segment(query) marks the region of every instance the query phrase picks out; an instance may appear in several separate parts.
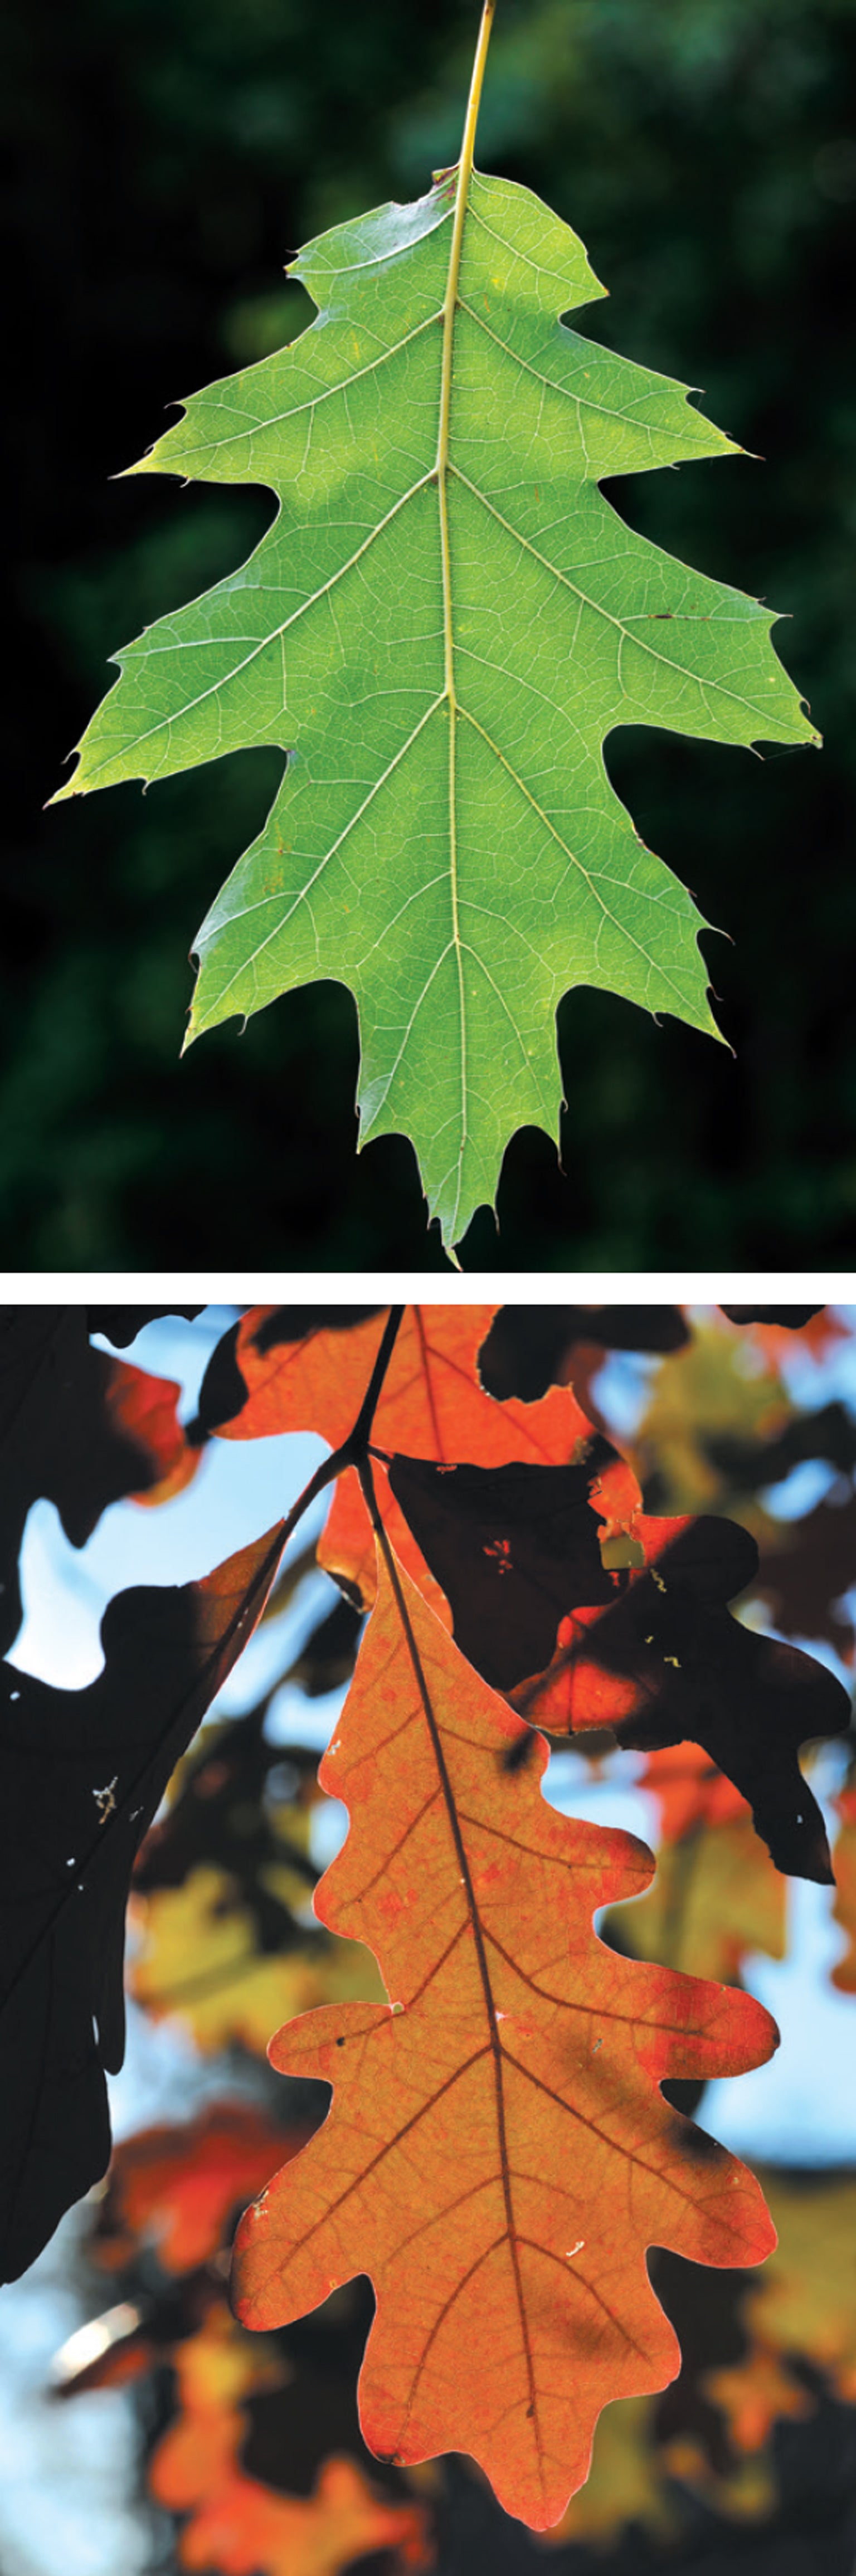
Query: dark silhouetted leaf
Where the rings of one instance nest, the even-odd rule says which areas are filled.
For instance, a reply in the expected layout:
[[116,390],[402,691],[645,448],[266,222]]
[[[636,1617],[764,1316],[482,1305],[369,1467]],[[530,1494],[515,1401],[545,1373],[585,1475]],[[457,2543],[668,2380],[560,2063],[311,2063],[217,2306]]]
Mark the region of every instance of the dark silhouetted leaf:
[[767,1602],[775,1626],[787,1634],[827,1640],[846,1662],[854,1656],[854,1623],[845,1599],[856,1579],[856,1496],[851,1492],[841,1504],[825,1498],[799,1522],[780,1524],[781,1539],[778,1547],[766,1536],[762,1541],[757,1588]]
[[565,1383],[574,1378],[573,1354],[580,1346],[654,1353],[673,1352],[687,1345],[691,1333],[677,1306],[504,1306],[497,1312],[479,1356],[479,1373],[485,1390],[500,1401],[512,1397],[530,1402],[544,1395],[553,1382]]
[[28,1512],[33,1501],[43,1497],[56,1504],[66,1536],[76,1547],[83,1547],[107,1505],[130,1494],[138,1495],[186,1481],[194,1466],[175,1413],[179,1387],[92,1349],[87,1338],[87,1309],[80,1307],[6,1307],[0,1310],[0,1650],[7,1651],[14,1642],[22,1618],[17,1561]]
[[216,1344],[207,1364],[200,1391],[197,1415],[188,1426],[188,1438],[201,1443],[221,1424],[240,1412],[247,1401],[247,1387],[236,1360],[236,1345],[240,1328],[240,1321],[231,1326]]
[[284,1306],[270,1310],[257,1327],[253,1336],[254,1346],[262,1356],[274,1349],[286,1346],[320,1332],[343,1333],[386,1312],[380,1305],[326,1304]]
[[252,1913],[258,1949],[276,1953],[295,1937],[288,1906],[266,1882],[266,1875],[286,1858],[306,1889],[314,1886],[318,1873],[306,1854],[308,1812],[317,1795],[317,1753],[301,1746],[285,1747],[269,1743],[263,1735],[267,1703],[232,1722],[210,1727],[184,1764],[171,1807],[147,1836],[134,1873],[134,1886],[142,1891],[181,1886],[193,1870],[204,1865],[228,1872],[238,1901]]
[[615,1584],[603,1566],[599,1544],[600,1523],[592,1490],[599,1486],[599,1470],[612,1456],[605,1442],[593,1438],[585,1464],[545,1467],[516,1463],[493,1469],[466,1464],[442,1469],[427,1461],[396,1455],[389,1464],[389,1484],[429,1566],[451,1603],[456,1644],[491,1686],[506,1692],[551,1661],[559,1625],[571,1604],[611,1604]]
[[732,1322],[739,1325],[757,1323],[777,1326],[794,1331],[801,1330],[814,1316],[823,1312],[823,1308],[818,1306],[796,1306],[721,1305],[720,1311]]
[[824,1665],[797,1649],[746,1627],[730,1615],[726,1604],[752,1580],[757,1567],[757,1544],[739,1525],[708,1516],[673,1522],[641,1517],[635,1527],[646,1554],[646,1571],[628,1570],[622,1595],[607,1612],[571,1622],[574,1633],[560,1643],[552,1681],[526,1692],[526,1714],[556,1727],[564,1694],[565,1723],[570,1727],[612,1723],[619,1743],[648,1750],[689,1740],[700,1745],[745,1797],[777,1869],[830,1884],[833,1880],[821,1811],[798,1766],[798,1748],[808,1740],[843,1733],[851,1720],[848,1694]]
[[110,2140],[104,2071],[120,2067],[124,2049],[123,1951],[125,1905],[134,1858],[172,1770],[252,1630],[278,1561],[282,1524],[201,1581],[178,1589],[131,1589],[110,1602],[102,1624],[105,1669],[85,1691],[58,1691],[7,1664],[2,1667],[2,1912],[0,2059],[6,2113],[0,2167],[2,2191],[2,2278],[16,2278],[36,2256],[63,2212],[106,2169]]
[[313,1630],[283,1679],[300,1685],[308,1698],[315,1698],[342,1687],[352,1676],[363,1620],[362,1613],[346,1599],[341,1599],[326,1615]]
[[[485,1679],[512,1691],[521,1714],[553,1731],[612,1726],[621,1744],[653,1750],[687,1740],[699,1744],[746,1798],[778,1869],[830,1883],[833,1878],[821,1812],[798,1767],[797,1748],[808,1739],[844,1732],[851,1716],[847,1693],[825,1667],[800,1651],[748,1629],[731,1617],[726,1606],[756,1576],[757,1543],[741,1525],[709,1516],[674,1521],[636,1515],[621,1566],[613,1550],[609,1608],[591,1586],[591,1560],[576,1560],[567,1537],[557,1541],[553,1469],[516,1469],[513,1493],[496,1470],[439,1471],[420,1461],[398,1460],[389,1469],[401,1508],[414,1527],[427,1562],[450,1599],[456,1637]],[[538,1636],[544,1642],[565,1591],[556,1655],[526,1684],[520,1666]]]

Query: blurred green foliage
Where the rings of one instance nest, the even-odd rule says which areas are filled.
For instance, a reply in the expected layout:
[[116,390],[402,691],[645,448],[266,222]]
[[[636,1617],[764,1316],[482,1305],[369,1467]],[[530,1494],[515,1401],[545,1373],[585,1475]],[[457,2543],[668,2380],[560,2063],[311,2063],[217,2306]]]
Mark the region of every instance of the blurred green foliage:
[[[388,196],[409,198],[457,151],[478,0],[435,0],[429,13],[371,0],[97,0],[30,0],[5,19],[2,116],[11,146],[5,342],[15,344],[7,455],[20,638],[5,681],[0,1239],[5,1266],[79,1268],[248,1262],[325,1268],[446,1263],[424,1216],[411,1149],[393,1138],[354,1158],[355,1017],[343,987],[317,986],[206,1039],[178,1066],[192,934],[231,860],[259,826],[280,769],[270,754],[244,754],[143,796],[134,787],[41,815],[119,641],[235,564],[269,520],[269,498],[110,480],[160,432],[165,404],[302,328],[307,299],[282,281],[282,263],[310,233]],[[608,764],[643,833],[734,940],[704,943],[733,1056],[690,1031],[586,990],[562,1006],[560,1033],[568,1103],[561,1173],[548,1139],[526,1130],[509,1150],[500,1196],[500,1237],[483,1211],[468,1237],[465,1261],[513,1269],[846,1262],[856,1239],[856,1057],[853,996],[856,876],[848,864],[854,764],[853,582],[856,404],[851,307],[856,239],[856,0],[499,0],[479,137],[478,162],[534,186],[582,235],[612,298],[584,318],[589,333],[704,388],[710,414],[766,463],[730,459],[610,486],[630,521],[694,564],[792,611],[776,640],[828,740],[824,754],[729,751],[635,729],[612,737]]]

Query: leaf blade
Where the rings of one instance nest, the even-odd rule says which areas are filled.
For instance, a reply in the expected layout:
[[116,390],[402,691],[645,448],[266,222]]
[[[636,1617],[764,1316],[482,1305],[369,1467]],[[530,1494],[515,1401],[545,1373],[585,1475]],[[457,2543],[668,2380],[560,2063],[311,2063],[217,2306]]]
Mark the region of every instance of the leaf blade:
[[734,448],[687,403],[686,389],[580,339],[557,315],[601,292],[578,239],[525,188],[474,173],[464,218],[447,439],[444,349],[455,173],[410,208],[384,207],[311,243],[293,269],[320,304],[316,322],[283,352],[198,396],[138,469],[264,481],[279,496],[279,516],[245,567],[127,648],[119,681],[83,738],[80,768],[60,796],[138,775],[148,780],[253,744],[278,744],[288,766],[267,822],[210,911],[196,941],[201,968],[187,1039],[319,975],[345,979],[356,996],[362,1043],[361,1138],[404,1130],[415,1142],[429,1205],[449,1243],[461,1238],[477,1205],[493,1198],[504,1148],[516,1125],[535,1122],[557,1136],[560,1095],[554,1016],[563,993],[583,981],[714,1034],[693,900],[641,841],[607,776],[602,745],[616,724],[639,722],[725,742],[818,740],[769,644],[772,613],[734,589],[687,570],[619,520],[596,478]]
[[[657,2083],[668,2072],[734,2071],[770,2052],[775,2028],[754,2000],[615,1958],[590,1933],[593,1905],[648,1879],[651,1858],[632,1837],[569,1822],[544,1806],[534,1783],[500,1758],[521,1731],[512,1714],[473,1674],[405,1576],[399,1578],[433,1714],[430,1722],[386,1568],[348,1709],[324,1766],[325,1784],[361,1815],[323,1884],[318,1910],[331,1927],[366,1940],[379,1956],[395,2008],[360,2003],[307,2015],[280,2034],[270,2053],[279,2068],[336,2083],[333,2113],[243,2222],[238,2241],[238,2304],[245,2321],[264,2327],[317,2305],[336,2284],[367,2270],[379,2301],[360,2384],[363,2431],[376,2450],[406,2463],[450,2447],[469,2449],[486,2469],[507,2509],[546,2529],[587,2472],[593,2419],[608,2397],[660,2386],[678,2368],[677,2342],[650,2289],[642,2245],[664,2241],[699,2259],[730,2265],[759,2259],[772,2240],[753,2180],[709,2140],[686,2152],[694,2131],[664,2104]],[[460,2350],[478,2349],[478,2370],[460,2373]]]
[[[517,1460],[559,1463],[587,1455],[609,1483],[604,1517],[638,1508],[641,1497],[631,1471],[603,1443],[569,1387],[556,1385],[535,1402],[491,1397],[479,1377],[479,1353],[497,1309],[488,1303],[463,1307],[407,1306],[381,1390],[373,1425],[373,1448],[380,1452],[407,1449],[449,1466],[462,1450],[485,1466]],[[316,1428],[336,1449],[351,1429],[384,1332],[384,1312],[338,1329],[329,1322],[308,1326],[301,1310],[249,1308],[236,1331],[233,1354],[236,1373],[216,1421],[217,1437],[243,1439],[289,1430]],[[340,1475],[319,1549],[319,1562],[368,1607],[376,1588],[376,1544],[355,1470]],[[391,1489],[379,1458],[375,1469],[384,1518],[395,1551],[441,1618],[450,1621],[445,1601]]]

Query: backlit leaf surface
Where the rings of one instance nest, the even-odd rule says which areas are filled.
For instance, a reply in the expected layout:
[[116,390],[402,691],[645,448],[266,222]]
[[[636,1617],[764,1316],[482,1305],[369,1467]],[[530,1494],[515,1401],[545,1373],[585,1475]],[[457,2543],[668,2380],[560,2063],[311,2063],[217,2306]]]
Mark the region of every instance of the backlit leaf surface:
[[[382,1453],[402,1450],[447,1466],[464,1457],[487,1467],[514,1461],[542,1464],[565,1463],[596,1442],[601,1519],[607,1524],[638,1507],[640,1496],[632,1471],[598,1437],[569,1387],[554,1387],[537,1402],[497,1401],[485,1392],[478,1374],[478,1356],[496,1310],[492,1304],[408,1306],[396,1339],[374,1418],[371,1445]],[[288,1310],[254,1308],[243,1319],[235,1342],[235,1360],[248,1394],[243,1407],[217,1425],[219,1437],[244,1438],[312,1427],[336,1448],[353,1427],[383,1334],[385,1313],[340,1331],[327,1327],[292,1337]],[[340,1476],[318,1554],[320,1563],[369,1603],[375,1597],[375,1542],[355,1471]],[[384,1521],[397,1554],[446,1624],[450,1616],[446,1601],[391,1491],[383,1464],[377,1463],[376,1474]]]
[[413,205],[386,205],[311,242],[291,268],[318,307],[316,321],[284,350],[197,395],[136,470],[268,487],[278,514],[248,563],[189,606],[163,618],[120,654],[121,677],[90,725],[65,795],[133,778],[151,781],[250,745],[275,745],[290,756],[270,817],[202,924],[191,1036],[319,976],[351,986],[361,1022],[361,1139],[401,1130],[414,1139],[430,1210],[452,1244],[495,1190],[505,1144],[524,1122],[557,1132],[560,1091],[554,1011],[568,987],[593,984],[714,1033],[696,939],[701,919],[689,895],[639,838],[606,773],[602,744],[614,726],[643,724],[733,744],[817,740],[769,644],[771,612],[752,598],[683,566],[623,523],[599,489],[599,479],[725,453],[733,444],[687,403],[684,387],[581,338],[557,318],[604,293],[575,234],[522,185],[469,173],[465,154],[458,226],[454,169]]
[[661,2387],[678,2369],[678,2343],[651,2289],[643,2255],[652,2242],[728,2267],[759,2260],[773,2241],[759,2191],[743,2167],[667,2105],[658,2088],[663,2077],[733,2072],[761,2062],[775,2046],[775,2026],[754,1999],[610,1954],[591,1932],[594,1905],[638,1890],[651,1877],[651,1855],[631,1837],[558,1817],[538,1793],[547,1750],[520,1771],[507,1758],[524,1733],[519,1721],[473,1672],[405,1576],[399,1602],[385,1570],[338,1738],[324,1760],[323,1783],[360,1818],[317,1893],[316,1908],[333,1928],[371,1944],[381,1965],[392,2007],[357,2004],[312,2013],[283,2030],[270,2051],[280,2070],[334,2083],[334,2108],[321,2130],[244,2219],[237,2241],[237,2306],[246,2323],[271,2328],[319,2305],[336,2286],[365,2271],[378,2298],[361,2381],[362,2430],[374,2451],[405,2464],[454,2446],[477,2457],[506,2507],[540,2529],[551,2526],[587,2473],[594,2419],[607,2399]]

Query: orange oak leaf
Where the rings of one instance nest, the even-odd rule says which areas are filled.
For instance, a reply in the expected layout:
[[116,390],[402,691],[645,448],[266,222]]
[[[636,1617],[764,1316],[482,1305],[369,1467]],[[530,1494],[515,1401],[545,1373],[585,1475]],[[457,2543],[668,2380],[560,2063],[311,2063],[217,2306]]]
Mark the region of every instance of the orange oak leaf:
[[[622,1527],[642,1501],[633,1472],[597,1434],[569,1387],[553,1388],[537,1402],[496,1401],[479,1384],[478,1355],[497,1309],[495,1305],[409,1306],[405,1311],[374,1416],[372,1446],[381,1452],[403,1451],[445,1464],[465,1458],[485,1467],[511,1462],[562,1463],[582,1455],[581,1444],[597,1443],[600,1512],[607,1529]],[[349,1435],[365,1393],[386,1322],[386,1311],[343,1330],[313,1329],[298,1339],[276,1340],[278,1309],[254,1308],[242,1319],[234,1352],[249,1397],[241,1410],[217,1425],[217,1437],[244,1438],[297,1429],[315,1429],[335,1448]],[[375,1593],[375,1544],[356,1474],[351,1468],[339,1480],[319,1551],[319,1561],[368,1606]],[[450,1623],[447,1604],[389,1490],[383,1465],[376,1470],[381,1507],[394,1548],[446,1626]]]
[[665,2077],[737,2072],[764,2061],[776,2045],[775,2025],[754,1999],[611,1954],[591,1931],[594,1907],[647,1885],[654,1862],[634,1837],[559,1817],[538,1792],[548,1753],[541,1739],[525,1768],[514,1762],[525,1728],[464,1660],[420,1595],[389,1559],[337,1739],[324,1759],[323,1783],[358,1820],[315,1897],[323,1921],[374,1948],[393,2004],[328,2007],[285,2027],[269,2050],[278,2069],[335,2084],[334,2108],[312,2141],[246,2214],[236,2238],[236,2299],[243,2321],[261,2329],[295,2319],[356,2274],[369,2274],[378,2302],[360,2382],[362,2432],[376,2454],[407,2465],[452,2447],[475,2455],[507,2509],[542,2530],[556,2521],[587,2473],[595,2418],[608,2399],[661,2388],[679,2368],[679,2345],[647,2278],[645,2248],[659,2243],[720,2267],[757,2262],[774,2242],[759,2188],[743,2167],[668,2106],[658,2087]]

